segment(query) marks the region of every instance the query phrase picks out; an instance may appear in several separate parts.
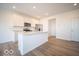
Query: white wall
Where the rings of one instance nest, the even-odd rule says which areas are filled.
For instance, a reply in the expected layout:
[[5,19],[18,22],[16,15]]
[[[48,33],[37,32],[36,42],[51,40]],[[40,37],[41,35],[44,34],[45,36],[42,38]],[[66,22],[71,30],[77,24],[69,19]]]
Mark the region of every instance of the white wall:
[[79,17],[75,17],[77,18],[72,19],[72,40],[79,41]]
[[39,23],[39,21],[35,19],[29,18],[28,17],[17,13],[9,10],[1,9],[0,12],[0,43],[2,43],[10,41],[14,41],[15,40],[15,36],[13,31],[11,29],[12,26],[23,26],[25,21],[26,22],[32,23],[32,27],[33,26],[38,23]]
[[10,13],[8,12],[6,12],[2,10],[0,10],[0,43],[7,42],[8,41],[12,41],[14,38],[13,32],[11,30],[10,32],[9,26],[12,25],[11,21],[9,20],[12,20],[8,18],[10,18]]
[[[74,17],[79,17],[79,9],[75,10],[67,12],[66,12],[56,15],[49,17],[41,19],[40,24],[41,22],[44,26],[43,31],[48,31],[48,20],[56,18],[56,37],[62,39],[71,40],[72,38],[72,32],[71,34],[72,28],[72,19],[76,18]],[[44,23],[43,24],[43,22],[44,22]]]

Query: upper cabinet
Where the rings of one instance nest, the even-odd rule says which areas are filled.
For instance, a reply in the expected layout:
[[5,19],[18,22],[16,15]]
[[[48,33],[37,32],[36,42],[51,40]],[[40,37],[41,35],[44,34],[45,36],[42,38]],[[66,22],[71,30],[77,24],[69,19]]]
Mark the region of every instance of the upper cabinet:
[[13,23],[13,26],[24,26],[24,17],[21,16],[17,14],[14,14],[12,19]]

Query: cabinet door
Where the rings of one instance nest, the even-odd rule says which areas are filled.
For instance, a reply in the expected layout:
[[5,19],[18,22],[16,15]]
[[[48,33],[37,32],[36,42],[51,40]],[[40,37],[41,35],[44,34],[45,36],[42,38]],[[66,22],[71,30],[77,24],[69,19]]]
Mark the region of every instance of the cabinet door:
[[24,18],[21,16],[15,15],[13,19],[13,26],[24,26]]
[[77,18],[72,19],[72,40],[75,41],[79,41],[79,17]]

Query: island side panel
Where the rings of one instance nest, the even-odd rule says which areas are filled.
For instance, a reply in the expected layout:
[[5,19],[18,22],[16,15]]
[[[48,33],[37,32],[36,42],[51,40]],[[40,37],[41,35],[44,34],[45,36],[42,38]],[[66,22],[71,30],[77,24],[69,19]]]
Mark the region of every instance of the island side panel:
[[18,33],[18,49],[20,52],[22,56],[23,54],[23,34],[22,33]]
[[23,37],[23,42],[22,40],[23,44],[24,45],[20,45],[23,46],[23,54],[22,52],[23,55],[29,52],[39,46],[43,44],[48,41],[48,33],[46,32],[40,32],[42,33],[37,33],[33,34],[35,33],[31,34],[24,34]]

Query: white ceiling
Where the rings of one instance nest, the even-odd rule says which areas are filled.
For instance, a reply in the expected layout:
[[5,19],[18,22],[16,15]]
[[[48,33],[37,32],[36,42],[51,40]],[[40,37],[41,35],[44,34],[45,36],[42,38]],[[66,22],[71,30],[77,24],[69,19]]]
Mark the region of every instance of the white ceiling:
[[[0,4],[0,7],[9,9],[14,10],[20,13],[27,15],[31,17],[37,18],[38,19],[50,16],[61,13],[69,11],[76,9],[78,9],[79,8],[79,4],[76,5],[78,6],[73,6],[73,3],[20,3],[12,4],[14,3],[10,4],[12,3],[8,4]],[[12,9],[12,5],[13,6],[17,7],[14,9]],[[36,6],[36,8],[33,8],[33,6]]]

